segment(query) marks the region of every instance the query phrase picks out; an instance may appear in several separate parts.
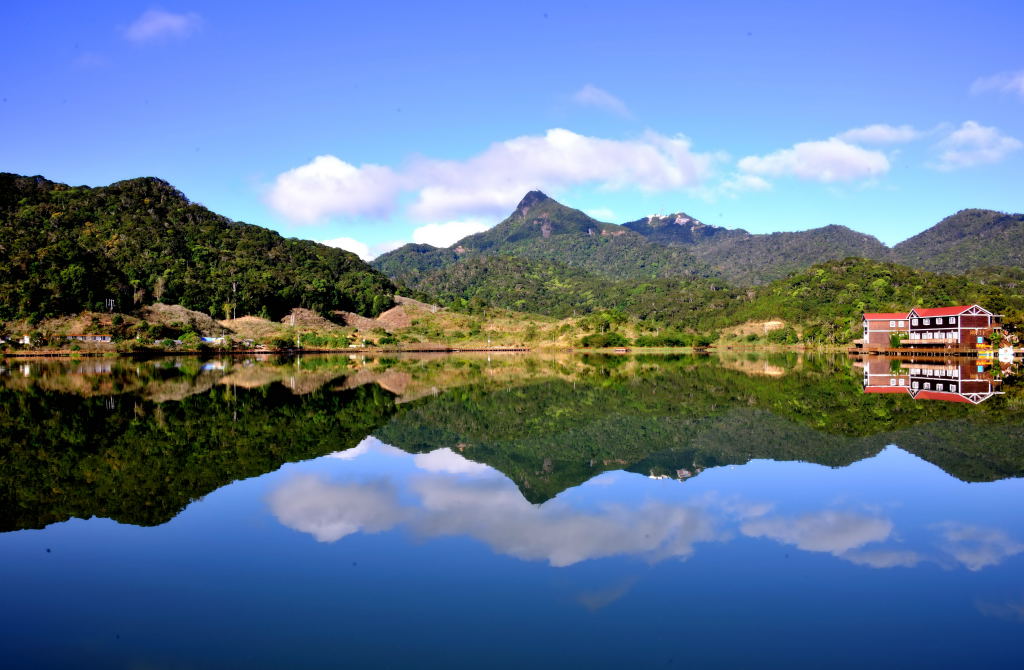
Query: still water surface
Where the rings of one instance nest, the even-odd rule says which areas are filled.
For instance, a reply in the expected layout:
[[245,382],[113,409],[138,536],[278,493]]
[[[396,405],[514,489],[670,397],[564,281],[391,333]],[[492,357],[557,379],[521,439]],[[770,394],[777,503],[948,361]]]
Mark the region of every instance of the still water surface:
[[9,363],[0,372],[0,501],[0,565],[3,571],[0,662],[4,667],[220,668],[225,667],[624,667],[1021,667],[1024,624],[1024,398],[1011,369],[987,370],[998,393],[975,404],[869,392],[882,374],[909,375],[910,364],[789,356],[768,357],[621,357],[385,359],[309,358],[299,360]]

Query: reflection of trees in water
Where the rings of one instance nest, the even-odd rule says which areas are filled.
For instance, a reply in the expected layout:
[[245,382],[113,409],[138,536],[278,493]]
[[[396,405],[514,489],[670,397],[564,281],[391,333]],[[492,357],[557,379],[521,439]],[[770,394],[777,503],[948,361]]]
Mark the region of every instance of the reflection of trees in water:
[[5,436],[0,482],[0,529],[39,527],[73,517],[101,516],[139,525],[156,525],[170,520],[190,502],[234,480],[265,474],[288,462],[307,459],[353,446],[394,411],[392,396],[373,385],[337,393],[320,393],[299,397],[277,384],[251,391],[215,389],[174,402],[158,404],[123,395],[111,405],[108,397],[87,397],[32,389],[21,392],[0,390],[0,430]]
[[[911,398],[865,396],[845,359],[784,354],[765,359],[774,374],[759,374],[763,366],[691,356],[586,357],[536,360],[489,367],[486,360],[392,361],[388,370],[374,363],[372,374],[349,374],[346,361],[311,358],[279,364],[259,364],[250,372],[206,370],[194,358],[185,369],[165,366],[117,366],[89,381],[44,370],[22,382],[9,374],[0,390],[0,429],[7,438],[0,459],[0,525],[5,529],[37,527],[72,517],[102,516],[143,526],[167,522],[189,502],[236,479],[264,474],[286,463],[350,448],[371,432],[384,441],[415,454],[446,448],[506,473],[532,503],[543,501],[604,471],[618,469],[683,478],[711,466],[742,463],[755,458],[807,461],[837,467],[874,455],[887,444],[895,443],[964,480],[985,481],[1024,474],[1024,421],[1016,407],[1017,390],[983,407],[915,403]],[[374,381],[394,377],[390,389],[411,387],[418,400],[395,406],[394,397]],[[112,405],[106,400],[114,387],[122,391]]]

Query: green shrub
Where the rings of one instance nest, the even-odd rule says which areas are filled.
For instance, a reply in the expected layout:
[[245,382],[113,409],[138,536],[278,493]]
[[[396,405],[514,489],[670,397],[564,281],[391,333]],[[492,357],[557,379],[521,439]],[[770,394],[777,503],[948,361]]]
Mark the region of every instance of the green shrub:
[[616,332],[602,332],[585,336],[581,341],[582,346],[588,348],[624,347],[629,345],[629,340],[621,334]]

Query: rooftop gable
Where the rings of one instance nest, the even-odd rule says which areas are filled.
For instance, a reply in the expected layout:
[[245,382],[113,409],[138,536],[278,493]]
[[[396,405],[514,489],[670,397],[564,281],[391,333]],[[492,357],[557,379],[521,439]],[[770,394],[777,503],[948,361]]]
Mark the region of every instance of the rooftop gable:
[[908,313],[903,312],[901,313],[864,313],[863,318],[865,320],[904,320],[908,318]]
[[969,312],[973,314],[992,316],[991,312],[975,304],[976,305],[968,305],[932,308],[915,308],[911,310],[908,316],[913,317],[933,317],[958,316]]

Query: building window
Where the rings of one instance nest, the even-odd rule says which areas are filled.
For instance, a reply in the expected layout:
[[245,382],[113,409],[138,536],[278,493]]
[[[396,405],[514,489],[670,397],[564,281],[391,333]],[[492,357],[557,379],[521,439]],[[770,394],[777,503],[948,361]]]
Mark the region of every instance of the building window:
[[915,381],[913,382],[912,383],[912,388],[917,389],[919,388],[919,382]]
[[889,322],[889,326],[890,328],[894,328],[895,326],[895,321],[891,320]]
[[923,320],[923,324],[926,326],[927,326],[931,325],[931,321],[930,318],[926,318]]
[[956,325],[956,317],[950,317],[949,320],[949,324],[952,325]]
[[930,390],[931,388],[931,383],[927,382],[925,382],[924,385],[924,389],[926,390]]
[[938,317],[936,320],[936,324],[938,325],[942,325],[943,323],[944,322],[942,317]]
[[905,384],[905,380],[903,379],[899,379],[898,381],[898,385],[900,386],[904,386]]
[[898,321],[898,327],[902,328],[905,327],[905,322],[901,320],[902,321]]
[[896,379],[892,378],[890,378],[889,383],[890,386],[895,386],[896,384]]
[[915,318],[911,320],[911,322],[913,326],[918,326],[919,324],[919,319]]

